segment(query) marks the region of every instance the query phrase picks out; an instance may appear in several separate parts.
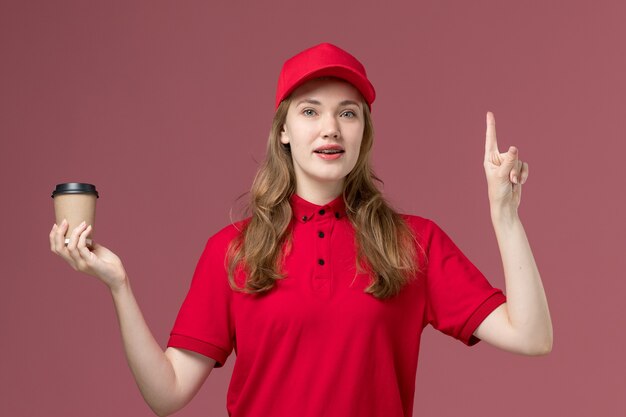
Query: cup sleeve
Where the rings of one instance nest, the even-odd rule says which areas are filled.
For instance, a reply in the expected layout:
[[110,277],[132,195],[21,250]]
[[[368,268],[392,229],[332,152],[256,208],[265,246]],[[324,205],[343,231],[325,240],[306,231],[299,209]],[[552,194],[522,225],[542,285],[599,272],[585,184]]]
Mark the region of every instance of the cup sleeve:
[[426,275],[426,286],[427,298],[426,318],[428,323],[438,330],[461,341],[470,347],[481,341],[472,334],[482,321],[497,307],[506,302],[506,297],[501,290],[492,286],[481,272],[469,260],[442,229],[429,219],[426,234],[426,248],[427,254]]
[[214,367],[222,367],[233,349],[235,335],[232,311],[232,290],[229,284],[225,264],[225,258],[228,241],[223,233],[218,233],[208,240],[196,266],[190,287],[179,311],[169,338],[167,346],[190,350],[214,359],[216,363]]

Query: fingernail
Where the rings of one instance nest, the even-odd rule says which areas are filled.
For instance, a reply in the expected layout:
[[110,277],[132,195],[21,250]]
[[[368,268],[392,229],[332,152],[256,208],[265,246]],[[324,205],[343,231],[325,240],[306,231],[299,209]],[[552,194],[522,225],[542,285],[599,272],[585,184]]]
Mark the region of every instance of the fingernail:
[[79,226],[80,227],[84,226],[86,222],[84,221],[82,221]]
[[61,224],[61,225],[65,225],[67,223],[66,218],[65,220],[64,218]]

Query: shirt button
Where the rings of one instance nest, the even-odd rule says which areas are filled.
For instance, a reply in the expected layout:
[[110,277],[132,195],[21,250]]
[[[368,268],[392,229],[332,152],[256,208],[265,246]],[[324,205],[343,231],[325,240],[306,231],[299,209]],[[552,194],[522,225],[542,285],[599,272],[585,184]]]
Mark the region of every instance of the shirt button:
[[335,217],[338,219],[340,216],[339,212],[335,212]]
[[325,263],[323,259],[318,259],[318,264],[320,265],[324,265],[324,263]]
[[305,221],[307,220],[307,216],[306,215],[302,217],[302,220]]
[[324,232],[320,231],[319,230],[318,235],[321,239],[322,238],[324,237]]
[[323,209],[319,210],[319,214],[322,215],[326,214],[325,213],[325,211],[326,210]]

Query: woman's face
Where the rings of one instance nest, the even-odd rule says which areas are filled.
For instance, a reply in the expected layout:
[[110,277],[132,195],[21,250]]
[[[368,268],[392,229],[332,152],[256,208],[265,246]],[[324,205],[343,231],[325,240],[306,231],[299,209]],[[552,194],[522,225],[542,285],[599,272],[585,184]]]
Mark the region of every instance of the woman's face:
[[[283,144],[290,144],[298,191],[302,194],[302,189],[318,190],[322,187],[330,187],[335,195],[341,191],[344,179],[356,165],[364,131],[363,102],[360,94],[356,88],[347,82],[333,79],[314,79],[300,86],[293,92],[280,139]],[[321,153],[320,150],[328,147],[337,149],[339,153]]]

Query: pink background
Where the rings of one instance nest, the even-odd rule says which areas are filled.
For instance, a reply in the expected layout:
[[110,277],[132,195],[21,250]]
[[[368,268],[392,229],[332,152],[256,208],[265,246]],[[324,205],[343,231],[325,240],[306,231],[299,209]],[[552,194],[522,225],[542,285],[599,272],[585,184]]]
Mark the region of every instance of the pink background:
[[[282,61],[300,50],[323,41],[334,42],[360,58],[379,94],[373,108],[376,135],[374,164],[388,198],[399,210],[435,219],[496,286],[504,287],[500,258],[490,221],[482,161],[486,110],[495,111],[500,150],[514,144],[531,169],[519,209],[545,284],[554,326],[554,350],[546,357],[523,357],[500,351],[483,342],[472,349],[430,328],[425,329],[417,378],[414,416],[548,416],[624,416],[625,358],[624,316],[625,270],[624,172],[620,169],[626,150],[626,7],[622,1],[522,2],[507,1],[405,2],[232,2],[222,6],[210,2],[156,1],[2,1],[0,11],[0,158],[3,231],[0,270],[0,416],[150,416],[126,364],[109,291],[93,277],[77,273],[49,250],[48,233],[54,221],[50,193],[57,182],[78,181],[96,184],[100,193],[95,237],[122,258],[147,321],[158,341],[164,346],[206,238],[228,223],[231,208],[236,218],[259,162],[263,159],[272,114],[276,82]],[[213,372],[196,398],[179,416],[226,416],[225,397],[235,358],[232,354],[225,367]]]

